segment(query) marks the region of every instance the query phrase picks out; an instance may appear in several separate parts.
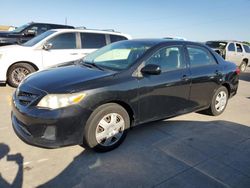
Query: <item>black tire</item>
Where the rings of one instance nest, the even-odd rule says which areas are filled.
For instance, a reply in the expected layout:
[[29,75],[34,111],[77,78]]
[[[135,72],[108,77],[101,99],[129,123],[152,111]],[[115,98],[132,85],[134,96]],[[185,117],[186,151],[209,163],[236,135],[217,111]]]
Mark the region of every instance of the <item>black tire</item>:
[[[217,116],[223,113],[226,108],[228,101],[228,91],[226,87],[222,86],[215,92],[215,93],[212,99],[210,107],[205,111],[207,115]],[[227,96],[225,96],[225,101],[223,102],[224,106],[225,107],[218,109],[220,108],[216,108],[216,104],[218,104],[218,101],[215,99],[223,94],[223,93]]]
[[241,72],[245,72],[247,67],[247,63],[244,61],[243,61],[240,66],[241,67],[239,67]]
[[[27,63],[17,63],[13,65],[9,68],[7,75],[7,81],[9,85],[13,87],[17,87],[24,78],[26,76],[31,73],[36,71],[33,66]],[[19,71],[19,78],[18,76],[18,72],[16,71]]]
[[[120,145],[124,140],[126,136],[127,132],[130,127],[130,118],[126,110],[121,106],[115,103],[110,103],[102,105],[95,110],[94,111],[89,118],[84,129],[84,131],[83,146],[87,145],[89,147],[94,149],[95,151],[100,152],[105,152],[110,151],[114,149]],[[106,124],[107,123],[105,119],[109,117],[110,114],[117,114],[116,121],[118,116],[121,122],[122,120],[122,124],[124,128],[119,129],[119,134],[118,133],[107,138],[110,138],[111,142],[115,142],[111,145],[105,145],[107,139],[102,139],[102,142],[98,142],[97,139],[97,135],[100,128],[102,129],[100,133],[104,132],[105,130],[101,125],[101,121],[105,120]],[[116,126],[112,124],[108,127],[107,132],[111,132],[109,130],[110,126],[112,128]],[[122,135],[121,136],[118,140],[116,137],[118,135]],[[109,124],[110,122],[111,124],[111,118],[110,120]]]

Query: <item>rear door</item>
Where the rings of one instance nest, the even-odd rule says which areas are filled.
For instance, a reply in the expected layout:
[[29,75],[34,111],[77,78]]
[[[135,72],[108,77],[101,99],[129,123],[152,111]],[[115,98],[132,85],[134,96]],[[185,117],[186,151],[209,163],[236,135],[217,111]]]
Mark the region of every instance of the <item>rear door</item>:
[[210,51],[204,47],[200,46],[192,45],[188,45],[186,46],[187,58],[189,59],[191,75],[192,83],[191,85],[190,100],[192,103],[194,109],[196,108],[198,109],[210,105],[211,100],[214,93],[218,87],[220,81],[221,83],[222,79],[222,69]]
[[189,77],[190,73],[186,65],[183,54],[183,46],[180,45],[176,46],[165,46],[157,50],[149,59],[145,61],[145,64],[155,64],[160,66],[162,71],[160,75],[144,75],[139,81],[139,103],[140,119],[142,122],[147,121],[160,119],[166,117],[172,116],[184,112],[188,108],[189,104],[190,81]]
[[47,44],[51,43],[52,45],[52,47],[48,50],[42,50],[43,62],[44,67],[47,67],[55,65],[60,63],[72,61],[77,60],[81,58],[81,54],[80,56],[79,53],[80,50],[77,45],[77,33],[75,32],[70,32],[66,33],[61,33],[57,35],[50,39],[46,42]]

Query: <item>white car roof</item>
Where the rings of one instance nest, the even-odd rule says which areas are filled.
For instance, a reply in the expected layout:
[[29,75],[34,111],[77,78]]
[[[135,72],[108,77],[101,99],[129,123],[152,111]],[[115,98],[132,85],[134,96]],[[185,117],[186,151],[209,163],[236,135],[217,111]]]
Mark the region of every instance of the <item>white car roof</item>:
[[56,31],[58,33],[73,32],[89,33],[109,34],[114,35],[123,36],[127,38],[128,39],[132,39],[132,37],[130,35],[118,32],[106,30],[96,30],[92,29],[94,30],[90,29],[52,29],[52,31]]

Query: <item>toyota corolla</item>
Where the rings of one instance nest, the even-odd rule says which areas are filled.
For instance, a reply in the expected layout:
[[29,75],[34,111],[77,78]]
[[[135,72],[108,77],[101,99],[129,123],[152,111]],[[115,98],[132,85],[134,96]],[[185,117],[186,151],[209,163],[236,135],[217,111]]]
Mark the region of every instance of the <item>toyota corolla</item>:
[[161,39],[153,39],[151,40],[134,40],[118,42],[107,46],[87,56],[82,61],[66,63],[59,66],[35,73],[29,76],[22,82],[13,95],[12,120],[13,127],[17,135],[28,144],[48,148],[53,148],[75,144],[84,145],[99,151],[110,151],[121,144],[130,128],[136,125],[152,121],[160,120],[186,113],[197,111],[202,111],[211,115],[220,115],[225,109],[229,99],[236,94],[238,86],[238,77],[239,71],[234,63],[227,62],[214,52],[204,45],[192,42]]

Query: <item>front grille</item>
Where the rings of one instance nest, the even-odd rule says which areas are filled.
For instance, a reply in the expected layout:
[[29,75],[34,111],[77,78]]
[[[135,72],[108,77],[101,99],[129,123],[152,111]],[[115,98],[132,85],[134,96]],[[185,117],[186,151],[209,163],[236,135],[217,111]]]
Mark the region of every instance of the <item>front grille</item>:
[[26,106],[30,104],[38,98],[38,95],[33,93],[21,91],[19,91],[21,90],[17,91],[17,98],[18,100],[21,105]]

